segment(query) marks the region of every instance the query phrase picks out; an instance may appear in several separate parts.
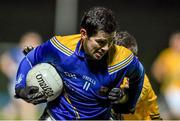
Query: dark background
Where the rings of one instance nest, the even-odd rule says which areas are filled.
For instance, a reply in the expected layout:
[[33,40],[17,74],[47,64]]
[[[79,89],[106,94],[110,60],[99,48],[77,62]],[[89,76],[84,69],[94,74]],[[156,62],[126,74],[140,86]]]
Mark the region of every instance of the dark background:
[[[141,61],[145,67],[146,71],[146,72],[149,76],[151,80],[151,83],[157,93],[159,85],[155,82],[151,75],[150,70],[151,72],[151,66],[154,60],[162,49],[168,47],[168,43],[170,34],[173,32],[180,30],[180,1],[176,0],[110,0],[112,1],[106,0],[80,0],[79,7],[79,16],[81,16],[82,16],[84,11],[88,8],[89,8],[93,6],[105,6],[113,10],[115,13],[118,19],[119,26],[119,30],[127,31],[135,37],[138,43],[139,47],[139,52],[138,54]],[[78,22],[79,20],[80,22],[80,17],[79,18]]]
[[55,0],[8,0],[3,0],[5,1],[0,1],[0,28],[1,26],[0,33],[0,42],[10,42],[17,43],[22,34],[27,31],[36,31],[40,33],[43,37],[45,39],[49,38],[53,34],[54,30],[54,25],[55,5]]
[[[79,33],[79,26],[80,20],[84,12],[91,7],[96,6],[104,6],[109,8],[113,10],[117,16],[120,30],[125,30],[132,34],[137,40],[139,45],[139,58],[142,62],[146,69],[146,73],[150,76],[153,87],[157,90],[157,85],[152,77],[150,72],[151,66],[154,60],[162,49],[168,47],[168,43],[169,37],[171,33],[180,29],[180,1],[176,0],[78,0],[78,17],[77,30],[75,33]],[[7,0],[5,1],[0,1],[0,44],[6,42],[13,43],[17,43],[20,37],[24,32],[29,31],[37,31],[42,35],[44,40],[48,39],[54,35],[54,31],[55,25],[54,26],[56,1],[54,0],[28,0],[24,1],[20,0],[13,1]]]
[[[8,49],[12,47],[18,43],[20,38],[25,32],[30,31],[35,31],[41,34],[43,38],[43,40],[46,40],[52,36],[54,32],[54,25],[55,5],[55,0],[14,0],[16,1],[10,0],[2,0],[4,1],[0,1],[0,54],[4,52],[4,50]],[[7,93],[7,85],[10,81],[1,72],[0,75],[0,92],[4,92]]]

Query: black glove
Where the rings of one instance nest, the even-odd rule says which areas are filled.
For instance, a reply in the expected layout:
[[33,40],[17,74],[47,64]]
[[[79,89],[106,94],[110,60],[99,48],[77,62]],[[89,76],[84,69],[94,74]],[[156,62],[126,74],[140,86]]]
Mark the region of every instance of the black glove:
[[117,104],[121,102],[120,101],[124,95],[125,95],[124,90],[123,90],[120,88],[113,88],[109,93],[108,98],[113,104]]
[[31,46],[26,46],[23,50],[23,54],[26,55],[32,50],[35,48]]
[[21,98],[25,100],[26,102],[31,103],[36,105],[37,104],[47,102],[47,97],[43,92],[39,92],[39,88],[35,86],[28,86],[30,87],[20,88],[16,88],[15,90],[15,94],[16,92],[15,98]]

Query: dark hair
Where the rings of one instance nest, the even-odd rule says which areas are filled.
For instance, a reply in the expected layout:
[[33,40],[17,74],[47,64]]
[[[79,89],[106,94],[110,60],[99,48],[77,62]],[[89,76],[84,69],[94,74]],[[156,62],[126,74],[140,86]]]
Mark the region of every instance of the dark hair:
[[115,31],[116,29],[116,22],[115,17],[112,11],[109,9],[102,7],[93,7],[95,8],[91,8],[89,11],[85,12],[84,16],[83,16],[81,21],[80,26],[86,30],[89,37],[95,34],[99,31],[102,30],[107,33],[111,33]]
[[117,32],[115,40],[115,44],[123,46],[129,49],[136,55],[138,54],[138,47],[136,39],[130,34],[129,33],[125,31],[126,32]]

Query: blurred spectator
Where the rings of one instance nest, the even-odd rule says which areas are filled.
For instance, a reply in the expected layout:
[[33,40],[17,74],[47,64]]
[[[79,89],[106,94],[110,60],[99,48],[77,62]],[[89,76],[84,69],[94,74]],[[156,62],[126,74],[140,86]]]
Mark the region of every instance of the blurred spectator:
[[[166,49],[161,52],[155,61],[152,67],[152,72],[156,80],[157,80],[161,87],[161,92],[164,97],[166,103],[169,111],[165,114],[166,116],[168,115],[170,116],[166,118],[169,119],[180,119],[180,32],[176,32],[171,35],[169,42],[169,48]],[[167,109],[163,109],[163,111],[167,111]],[[172,115],[169,115],[170,114]]]
[[14,98],[15,92],[14,93],[15,82],[16,82],[15,80],[17,68],[19,64],[19,63],[24,56],[22,52],[24,47],[28,46],[32,46],[34,47],[39,46],[42,40],[41,36],[37,33],[33,32],[27,32],[21,37],[20,42],[18,46],[10,49],[10,50],[3,53],[0,58],[0,68],[3,73],[9,78],[9,82],[8,89],[10,96],[10,100],[8,104],[2,109],[2,114],[5,119],[18,119],[25,120],[30,119],[32,120],[36,118],[37,116],[37,106],[33,106],[33,105],[26,102],[22,100],[18,100]]

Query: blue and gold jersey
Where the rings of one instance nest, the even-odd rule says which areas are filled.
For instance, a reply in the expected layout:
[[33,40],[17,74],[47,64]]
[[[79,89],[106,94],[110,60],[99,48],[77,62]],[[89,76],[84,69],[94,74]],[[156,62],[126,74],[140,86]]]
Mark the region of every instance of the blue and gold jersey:
[[65,119],[67,120],[74,119],[109,119],[111,104],[108,100],[108,92],[114,87],[119,87],[120,84],[124,76],[129,77],[130,81],[133,84],[130,88],[131,93],[130,98],[131,99],[130,104],[131,107],[134,107],[141,92],[144,76],[144,71],[142,66],[135,56],[127,49],[121,46],[113,46],[109,51],[101,60],[97,61],[90,60],[85,57],[85,53],[81,45],[80,35],[62,36],[56,36],[51,39],[33,50],[24,58],[20,65],[18,70],[17,77],[16,87],[22,87],[22,88],[26,86],[26,76],[28,71],[35,65],[39,63],[45,62],[52,63],[56,68],[63,80],[64,84],[64,90],[62,94],[53,101],[48,103],[47,108],[49,113],[57,120],[61,120]]

